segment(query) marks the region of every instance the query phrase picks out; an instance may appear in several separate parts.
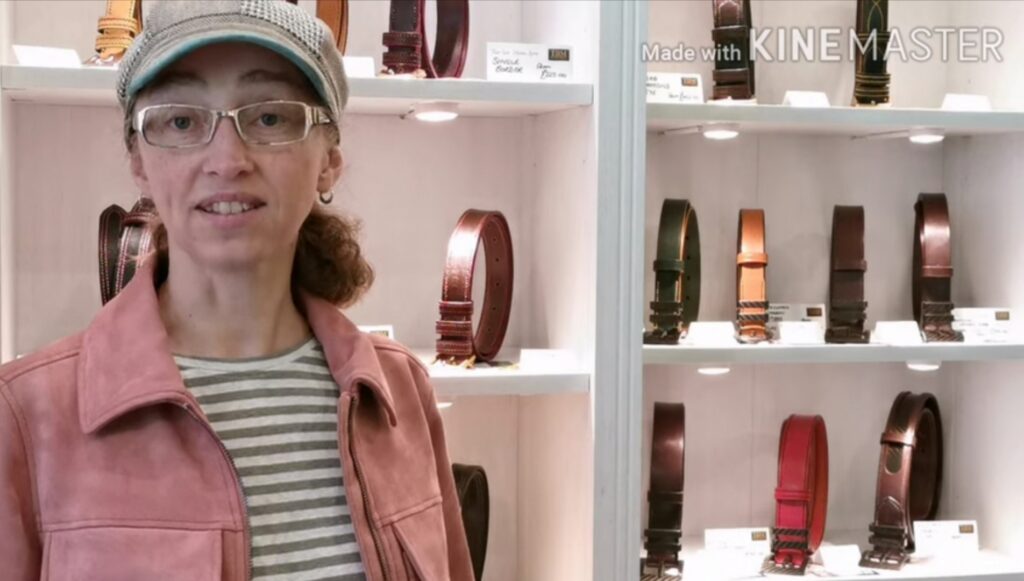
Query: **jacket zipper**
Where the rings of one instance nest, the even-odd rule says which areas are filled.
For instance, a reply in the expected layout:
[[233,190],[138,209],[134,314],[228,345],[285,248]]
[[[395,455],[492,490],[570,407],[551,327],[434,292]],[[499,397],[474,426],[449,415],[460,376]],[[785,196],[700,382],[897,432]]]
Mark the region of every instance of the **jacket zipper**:
[[389,567],[378,533],[372,522],[371,513],[368,495],[363,482],[362,473],[355,450],[354,437],[353,439],[354,413],[357,399],[353,398],[349,409],[348,428],[348,445],[356,475],[356,479],[361,493],[365,517],[373,539],[378,558],[381,562],[383,578],[385,581],[389,578],[388,573]]
[[244,578],[247,581],[251,579],[251,574],[253,567],[250,534],[250,527],[248,509],[246,497],[239,476],[238,478],[237,468],[229,451],[210,425],[204,421],[195,413],[190,405],[186,403],[181,406],[199,423],[204,427],[218,445],[224,456],[227,460],[232,469],[232,477],[236,485],[236,489],[239,495],[238,498],[242,499],[243,527],[243,538],[246,554],[246,568]]

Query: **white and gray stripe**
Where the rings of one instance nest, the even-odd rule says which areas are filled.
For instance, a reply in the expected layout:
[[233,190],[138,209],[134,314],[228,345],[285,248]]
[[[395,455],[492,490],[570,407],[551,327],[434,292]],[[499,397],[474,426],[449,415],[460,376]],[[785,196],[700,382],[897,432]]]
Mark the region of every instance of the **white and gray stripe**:
[[345,494],[339,451],[337,410],[339,390],[330,374],[319,342],[314,338],[300,347],[265,358],[226,360],[175,356],[185,382],[231,455],[244,490],[251,533],[253,579],[263,581],[353,581],[366,579]]

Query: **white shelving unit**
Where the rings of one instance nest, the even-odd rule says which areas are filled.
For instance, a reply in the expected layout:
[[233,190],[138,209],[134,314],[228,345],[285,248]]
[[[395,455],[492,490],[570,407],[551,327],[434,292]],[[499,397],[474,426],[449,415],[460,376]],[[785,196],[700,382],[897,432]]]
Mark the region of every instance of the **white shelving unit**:
[[887,345],[879,344],[845,345],[830,344],[820,345],[787,345],[762,343],[755,345],[741,345],[718,347],[708,347],[696,345],[644,345],[643,350],[645,364],[703,364],[712,363],[762,364],[785,363],[846,363],[945,362],[1017,360],[1024,359],[1024,344],[988,344],[932,343],[917,345]]
[[548,394],[585,393],[589,390],[590,374],[582,369],[571,353],[554,350],[532,350],[525,354],[521,351],[510,357],[499,357],[501,363],[497,365],[478,364],[472,369],[434,363],[435,356],[433,351],[426,349],[417,349],[416,354],[427,366],[437,395],[443,397],[468,396],[544,395]]

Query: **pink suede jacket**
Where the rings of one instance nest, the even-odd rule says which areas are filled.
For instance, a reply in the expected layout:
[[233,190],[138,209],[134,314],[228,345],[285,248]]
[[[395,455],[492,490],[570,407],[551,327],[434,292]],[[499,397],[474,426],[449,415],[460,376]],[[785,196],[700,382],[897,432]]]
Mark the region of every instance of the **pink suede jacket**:
[[[0,368],[0,577],[5,581],[53,580],[126,581],[243,581],[250,577],[245,505],[237,475],[200,407],[184,386],[170,350],[158,309],[152,268],[142,267],[129,285],[100,311],[86,330]],[[362,333],[330,303],[304,293],[299,303],[324,350],[332,375],[340,387],[339,428],[346,493],[368,580],[472,581],[473,575],[440,419],[425,367],[404,348],[388,340]]]

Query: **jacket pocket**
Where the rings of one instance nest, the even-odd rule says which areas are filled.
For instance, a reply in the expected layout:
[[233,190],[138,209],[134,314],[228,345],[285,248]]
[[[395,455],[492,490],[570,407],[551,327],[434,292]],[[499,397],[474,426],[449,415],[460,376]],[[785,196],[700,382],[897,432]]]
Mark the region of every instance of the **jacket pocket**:
[[43,581],[219,581],[222,569],[222,554],[221,531],[199,531],[172,529],[117,527],[97,527],[53,532],[49,535]]
[[411,579],[423,581],[448,581],[450,577],[448,558],[447,538],[441,501],[428,508],[405,517],[393,523],[394,530],[403,554],[403,558]]

